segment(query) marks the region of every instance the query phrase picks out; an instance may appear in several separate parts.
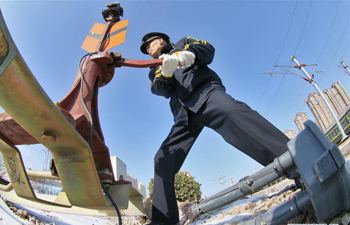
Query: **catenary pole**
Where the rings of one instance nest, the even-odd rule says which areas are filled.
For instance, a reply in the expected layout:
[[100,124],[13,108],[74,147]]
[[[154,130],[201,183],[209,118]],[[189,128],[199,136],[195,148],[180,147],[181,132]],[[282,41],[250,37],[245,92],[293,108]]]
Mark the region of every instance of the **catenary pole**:
[[327,106],[337,125],[340,131],[342,137],[342,141],[346,136],[346,135],[337,117],[326,99],[322,92],[319,88],[316,83],[313,79],[313,77],[311,77],[305,69],[303,65],[299,63],[295,56],[291,56],[292,60],[293,61],[297,64],[297,68],[298,68],[308,77],[309,81],[315,88]]

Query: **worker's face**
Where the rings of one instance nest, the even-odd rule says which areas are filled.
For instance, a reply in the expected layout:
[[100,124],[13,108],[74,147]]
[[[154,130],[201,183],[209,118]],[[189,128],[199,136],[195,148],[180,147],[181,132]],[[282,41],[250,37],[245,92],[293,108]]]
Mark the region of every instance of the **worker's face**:
[[161,49],[164,45],[164,40],[160,38],[159,38],[157,39],[156,39],[148,43],[146,47],[147,53],[153,58],[154,58],[158,57],[161,51]]

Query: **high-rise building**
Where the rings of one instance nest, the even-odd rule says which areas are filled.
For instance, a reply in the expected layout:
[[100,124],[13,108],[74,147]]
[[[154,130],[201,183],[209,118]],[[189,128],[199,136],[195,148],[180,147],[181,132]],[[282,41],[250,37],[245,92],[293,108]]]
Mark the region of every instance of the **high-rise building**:
[[299,112],[296,114],[296,118],[295,116],[294,121],[300,133],[304,128],[305,128],[304,123],[309,119],[306,113],[307,112]]
[[292,129],[286,129],[284,132],[285,135],[290,139],[295,138],[293,137],[297,136],[298,133],[296,132]]
[[[309,108],[313,114],[316,120],[316,123],[323,132],[334,122],[334,120],[331,113],[327,106],[317,91],[316,93],[310,93],[307,100],[305,100]],[[332,109],[337,116],[341,115],[343,111],[350,103],[350,98],[344,88],[339,81],[332,84],[332,88],[324,90],[324,95]]]
[[320,95],[316,92],[317,93],[310,93],[308,97],[309,98],[305,100],[309,108],[313,114],[316,120],[315,122],[322,131],[325,131],[326,129],[334,120],[332,116],[330,111]]
[[328,89],[324,90],[324,94],[327,100],[330,104],[333,110],[338,117],[346,107],[346,106],[350,104],[350,100],[349,96],[346,92],[344,88],[339,81],[337,83],[333,83],[331,89]]

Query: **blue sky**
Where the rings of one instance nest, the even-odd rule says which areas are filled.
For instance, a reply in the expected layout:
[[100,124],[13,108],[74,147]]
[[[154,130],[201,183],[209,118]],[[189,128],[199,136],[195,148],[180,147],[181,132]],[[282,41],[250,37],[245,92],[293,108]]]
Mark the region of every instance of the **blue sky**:
[[[146,33],[156,31],[167,33],[174,43],[185,36],[205,40],[213,45],[216,51],[214,60],[210,67],[217,72],[223,81],[228,93],[237,99],[245,102],[265,117],[282,131],[289,129],[297,130],[293,120],[297,112],[306,111],[310,119],[314,120],[304,101],[310,92],[315,92],[313,86],[294,75],[274,76],[260,73],[275,71],[274,65],[294,65],[291,61],[291,55],[295,55],[300,62],[306,64],[318,64],[317,68],[308,66],[307,71],[324,71],[315,75],[315,80],[321,89],[330,88],[332,83],[340,81],[349,93],[350,77],[339,67],[341,60],[350,66],[349,49],[349,1],[300,0],[296,1],[257,1],[120,1],[125,13],[123,19],[129,19],[125,43],[110,50],[122,53],[123,57],[135,59],[150,59],[139,51],[142,36]],[[100,1],[0,1],[1,10],[15,43],[32,72],[54,103],[62,99],[71,88],[78,68],[78,62],[86,52],[80,48],[87,34],[94,23],[104,23],[100,12],[108,2]],[[116,156],[126,163],[128,172],[147,185],[153,175],[153,159],[155,153],[169,132],[173,122],[167,99],[151,94],[147,68],[140,69],[123,67],[116,69],[113,80],[99,91],[99,113],[102,130],[111,154]],[[226,143],[220,136],[210,129],[204,129],[191,151],[182,169],[191,173],[202,186],[203,196],[209,196],[228,186],[231,178],[236,182],[245,176],[253,173],[260,168],[258,164]],[[42,152],[43,146],[21,146],[21,151],[25,158],[25,165],[34,169],[42,169],[44,158]]]

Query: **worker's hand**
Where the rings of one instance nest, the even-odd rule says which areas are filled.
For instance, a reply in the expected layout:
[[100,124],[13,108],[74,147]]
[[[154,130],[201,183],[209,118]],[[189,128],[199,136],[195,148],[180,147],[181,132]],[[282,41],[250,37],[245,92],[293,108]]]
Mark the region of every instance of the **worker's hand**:
[[177,55],[175,54],[172,55],[164,54],[159,57],[163,59],[162,66],[162,74],[163,76],[168,78],[173,76],[173,74],[179,65],[179,60]]
[[195,54],[189,51],[181,51],[178,55],[180,66],[183,68],[189,66],[191,66],[195,61]]

